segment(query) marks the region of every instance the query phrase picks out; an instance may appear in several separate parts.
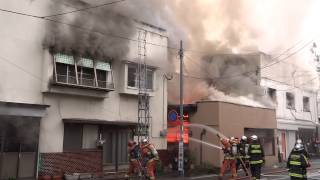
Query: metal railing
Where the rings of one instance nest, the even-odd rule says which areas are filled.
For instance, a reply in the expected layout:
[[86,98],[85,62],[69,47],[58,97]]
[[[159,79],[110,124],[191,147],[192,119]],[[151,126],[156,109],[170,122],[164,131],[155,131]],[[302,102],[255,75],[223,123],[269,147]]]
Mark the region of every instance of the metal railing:
[[97,80],[98,84],[96,83],[94,78],[91,79],[87,78],[78,78],[78,83],[77,85],[77,80],[75,76],[69,76],[65,75],[57,74],[57,82],[60,83],[75,85],[83,86],[88,87],[94,87],[104,89],[114,89],[114,83],[100,80]]

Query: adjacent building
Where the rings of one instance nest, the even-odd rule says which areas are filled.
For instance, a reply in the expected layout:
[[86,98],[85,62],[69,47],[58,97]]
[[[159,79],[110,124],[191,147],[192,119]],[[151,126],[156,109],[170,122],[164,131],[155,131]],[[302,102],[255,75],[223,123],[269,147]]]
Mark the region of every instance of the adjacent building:
[[[189,131],[192,131],[192,137],[216,145],[221,146],[220,142],[214,131],[220,132],[228,137],[240,137],[244,135],[249,137],[254,134],[258,135],[262,144],[264,147],[266,158],[266,165],[270,166],[276,163],[278,160],[276,137],[277,130],[276,113],[274,109],[257,107],[218,101],[201,101],[196,104],[197,110],[190,118],[190,123],[195,124],[202,124],[214,129],[213,131],[204,128],[191,126]],[[195,164],[210,164],[216,167],[220,167],[224,156],[221,150],[196,142],[190,141],[189,146],[190,154],[195,157]]]

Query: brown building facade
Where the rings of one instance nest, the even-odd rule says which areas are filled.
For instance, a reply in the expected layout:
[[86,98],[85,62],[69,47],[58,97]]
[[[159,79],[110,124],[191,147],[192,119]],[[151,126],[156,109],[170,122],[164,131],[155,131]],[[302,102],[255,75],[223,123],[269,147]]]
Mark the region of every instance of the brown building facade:
[[[259,137],[261,142],[264,147],[266,157],[266,165],[270,166],[274,164],[278,161],[278,157],[276,133],[277,126],[276,119],[276,114],[274,109],[262,108],[236,104],[226,102],[212,101],[203,101],[197,103],[197,111],[190,118],[191,124],[201,124],[209,126],[219,131],[228,137],[232,136],[241,138],[242,135],[250,136],[255,134]],[[195,159],[197,164],[210,164],[216,167],[220,167],[223,157],[222,151],[211,147],[190,141],[189,146],[192,155]],[[217,145],[221,145],[217,136],[213,133],[207,130],[200,128],[191,127],[192,137],[198,139]]]

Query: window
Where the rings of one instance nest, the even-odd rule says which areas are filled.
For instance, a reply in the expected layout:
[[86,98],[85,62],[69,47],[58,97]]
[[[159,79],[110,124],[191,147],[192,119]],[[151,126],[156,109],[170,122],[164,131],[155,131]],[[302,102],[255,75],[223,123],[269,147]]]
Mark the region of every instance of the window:
[[55,79],[57,83],[75,85],[87,87],[93,87],[107,89],[113,89],[114,87],[111,66],[109,62],[92,60],[92,59],[80,57],[76,58],[73,56],[71,56],[59,53],[54,55]]
[[63,150],[66,151],[78,151],[84,149],[95,149],[97,148],[96,144],[98,137],[98,125],[87,125],[72,123],[65,123],[64,126],[64,131]]
[[293,94],[288,92],[286,94],[286,105],[287,109],[295,109],[295,98]]
[[303,111],[306,112],[310,112],[310,98],[308,97],[303,97]]
[[277,102],[276,89],[270,88],[268,88],[267,91],[267,93],[270,99],[275,103]]
[[[147,90],[153,90],[153,89],[154,69],[153,69],[149,67],[148,66],[146,70],[142,65],[141,69],[140,82],[140,87],[142,88],[146,87]],[[139,75],[138,64],[129,63],[128,66],[127,82],[127,86],[133,88],[139,88]],[[146,73],[146,77],[145,75]]]
[[82,149],[82,133],[83,129],[82,124],[74,124],[66,123],[64,126],[64,136],[63,147],[64,151],[71,151],[78,150]]

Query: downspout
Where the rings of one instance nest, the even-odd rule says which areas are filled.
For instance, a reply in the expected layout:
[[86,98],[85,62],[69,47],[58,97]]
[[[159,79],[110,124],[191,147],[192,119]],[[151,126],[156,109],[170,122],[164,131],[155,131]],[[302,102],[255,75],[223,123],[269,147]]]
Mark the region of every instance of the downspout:
[[[200,143],[200,165],[204,164],[203,163],[202,161],[203,157],[202,159],[203,149],[203,145],[204,144]],[[203,129],[200,134],[200,141],[203,141],[203,137],[206,133],[206,129]]]

